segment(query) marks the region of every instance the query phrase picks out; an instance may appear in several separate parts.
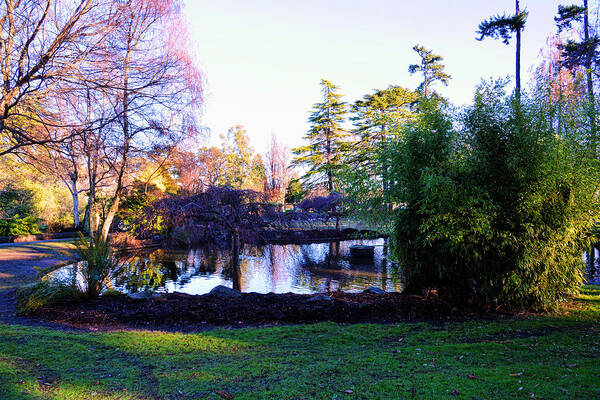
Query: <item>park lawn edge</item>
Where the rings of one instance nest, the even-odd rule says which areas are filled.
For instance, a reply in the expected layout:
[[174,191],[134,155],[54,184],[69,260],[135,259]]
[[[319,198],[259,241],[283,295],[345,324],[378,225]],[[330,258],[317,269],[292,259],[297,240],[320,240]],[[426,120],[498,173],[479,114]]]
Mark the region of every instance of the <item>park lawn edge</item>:
[[5,393],[3,399],[221,399],[393,399],[402,398],[435,399],[439,398],[478,399],[544,398],[549,399],[594,398],[600,397],[599,353],[600,288],[585,287],[580,296],[553,313],[493,321],[477,320],[440,325],[427,323],[369,324],[340,324],[328,322],[315,324],[260,328],[218,329],[192,334],[140,331],[104,332],[63,331],[45,328],[0,324],[0,393]]

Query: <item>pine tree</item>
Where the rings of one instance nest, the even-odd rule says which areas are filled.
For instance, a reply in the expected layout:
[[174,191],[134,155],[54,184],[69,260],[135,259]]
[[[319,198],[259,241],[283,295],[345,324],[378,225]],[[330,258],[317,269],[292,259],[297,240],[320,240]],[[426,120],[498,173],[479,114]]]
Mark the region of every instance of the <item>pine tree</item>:
[[566,44],[560,46],[561,52],[561,65],[571,70],[581,67],[585,69],[587,84],[587,89],[591,130],[591,135],[590,146],[596,153],[598,144],[595,99],[592,74],[594,67],[600,64],[600,37],[597,35],[590,35],[589,17],[588,0],[583,0],[583,6],[574,5],[558,7],[558,15],[555,19],[559,33],[567,29],[574,29],[572,24],[576,22],[583,23],[583,36],[582,40],[578,41],[572,39],[568,40]]
[[386,141],[389,135],[393,135],[397,133],[401,124],[414,117],[414,114],[411,108],[418,101],[418,94],[414,92],[399,86],[390,86],[386,89],[382,90],[378,90],[371,94],[366,95],[360,100],[356,101],[352,107],[353,115],[352,119],[356,128],[356,132],[360,138],[360,147],[374,147]]
[[414,45],[413,50],[421,57],[421,64],[413,64],[409,66],[409,73],[414,74],[418,72],[422,73],[424,78],[423,82],[419,86],[418,90],[422,92],[427,99],[430,87],[434,82],[438,81],[442,82],[446,87],[451,78],[452,77],[443,71],[445,67],[441,62],[444,58],[433,53],[432,50],[427,49],[419,45]]
[[515,93],[518,99],[520,99],[521,89],[520,63],[521,51],[521,33],[525,26],[526,20],[528,15],[528,11],[521,11],[519,0],[515,0],[515,14],[511,16],[505,14],[492,17],[480,23],[477,33],[480,37],[476,39],[480,41],[487,37],[497,39],[501,39],[504,44],[508,45],[513,33],[515,33],[516,39],[515,80],[516,84]]
[[356,101],[352,107],[353,115],[352,119],[355,126],[355,134],[359,140],[353,144],[352,157],[347,167],[352,169],[354,174],[359,173],[361,178],[374,183],[374,186],[369,186],[372,192],[382,192],[381,201],[385,207],[389,207],[388,194],[390,186],[389,170],[391,166],[391,161],[385,154],[385,149],[389,142],[397,138],[403,124],[415,118],[415,113],[411,110],[418,100],[420,94],[398,86],[390,86],[386,89],[375,91],[374,93],[366,95],[360,100]]
[[346,118],[347,104],[341,100],[342,95],[338,93],[339,87],[322,78],[321,83],[323,97],[323,101],[314,105],[312,114],[309,119],[311,126],[305,137],[307,145],[293,149],[293,153],[297,156],[292,160],[294,165],[303,165],[309,167],[303,179],[310,188],[324,187],[330,192],[334,192],[336,186],[335,182],[336,174],[340,167],[344,151],[347,147],[348,132],[341,127]]

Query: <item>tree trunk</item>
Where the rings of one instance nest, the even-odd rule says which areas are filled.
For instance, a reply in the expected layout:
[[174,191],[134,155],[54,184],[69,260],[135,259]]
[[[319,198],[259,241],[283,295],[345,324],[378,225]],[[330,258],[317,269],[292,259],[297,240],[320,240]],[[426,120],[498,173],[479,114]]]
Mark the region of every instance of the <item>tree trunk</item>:
[[78,229],[80,224],[79,205],[78,193],[76,180],[72,180],[71,182],[72,188],[71,192],[73,201],[73,210],[74,226],[77,230]]
[[111,225],[118,210],[120,202],[120,193],[117,193],[114,198],[113,202],[102,224],[102,227],[100,239],[103,241],[107,241],[110,230]]
[[327,174],[327,187],[329,193],[333,192],[333,179],[332,166],[331,151],[332,153],[331,144],[331,132],[330,128],[327,128],[326,133],[327,138],[326,147]]
[[[520,102],[521,90],[521,76],[520,72],[521,56],[521,29],[519,26],[516,31],[516,62],[515,69],[516,67],[515,76],[516,86],[515,93],[518,101]],[[516,0],[516,15],[519,16],[520,14],[520,7],[519,0]]]
[[[596,111],[595,98],[593,89],[592,68],[592,54],[588,52],[585,62],[587,85],[589,108],[589,114],[591,131],[590,146],[594,155],[597,155],[598,147],[596,120]],[[587,46],[589,39],[589,21],[588,0],[584,0],[584,42]]]
[[96,234],[97,226],[97,216],[95,202],[96,181],[97,177],[97,169],[96,160],[92,158],[97,150],[95,147],[93,150],[89,151],[87,159],[88,177],[89,188],[88,199],[88,203],[86,212],[88,213],[88,219],[89,237],[92,242]]
[[232,265],[233,289],[241,291],[241,272],[239,264],[240,240],[239,233],[236,227],[232,232],[232,255],[231,253]]
[[127,165],[130,146],[130,129],[128,117],[129,103],[129,93],[128,89],[129,77],[129,70],[130,58],[132,50],[131,38],[129,38],[127,44],[127,51],[124,62],[124,68],[123,87],[122,91],[123,95],[122,103],[123,109],[123,149],[122,160],[118,175],[114,198],[110,208],[102,224],[101,240],[106,241],[108,238],[109,231],[120,204],[121,196],[123,189],[123,180]]

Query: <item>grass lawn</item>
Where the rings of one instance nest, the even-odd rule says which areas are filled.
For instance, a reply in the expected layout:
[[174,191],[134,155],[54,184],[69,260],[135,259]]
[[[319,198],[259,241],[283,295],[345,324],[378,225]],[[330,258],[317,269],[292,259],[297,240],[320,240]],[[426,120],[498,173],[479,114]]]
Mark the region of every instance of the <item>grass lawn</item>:
[[473,321],[439,326],[423,323],[342,325],[333,323],[281,327],[213,330],[195,334],[181,334],[139,331],[100,333],[63,332],[49,329],[0,324],[0,398],[5,399],[300,399],[527,399],[600,399],[600,288],[583,289],[581,297],[557,314],[540,317],[494,321]]

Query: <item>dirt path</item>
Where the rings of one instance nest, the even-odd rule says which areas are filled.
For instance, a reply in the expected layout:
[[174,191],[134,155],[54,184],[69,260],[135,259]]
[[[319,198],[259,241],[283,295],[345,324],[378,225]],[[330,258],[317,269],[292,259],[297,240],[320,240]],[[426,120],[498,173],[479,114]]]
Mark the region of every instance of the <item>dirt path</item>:
[[68,250],[72,248],[71,241],[67,240],[52,240],[33,242],[4,244],[0,245],[0,322],[14,319],[15,304],[14,293],[17,288],[36,281],[40,271],[48,271],[72,259]]

